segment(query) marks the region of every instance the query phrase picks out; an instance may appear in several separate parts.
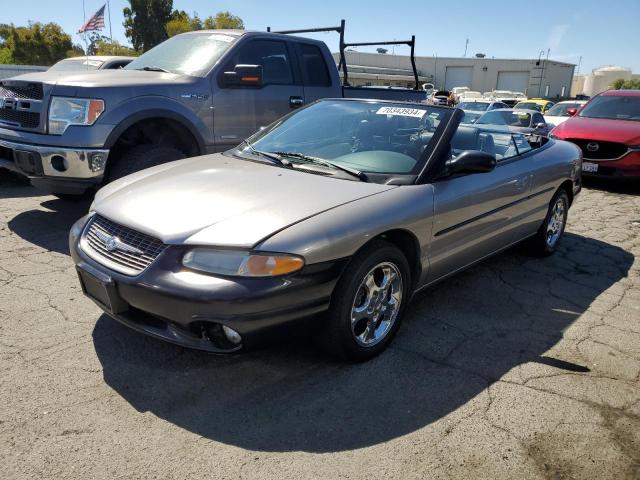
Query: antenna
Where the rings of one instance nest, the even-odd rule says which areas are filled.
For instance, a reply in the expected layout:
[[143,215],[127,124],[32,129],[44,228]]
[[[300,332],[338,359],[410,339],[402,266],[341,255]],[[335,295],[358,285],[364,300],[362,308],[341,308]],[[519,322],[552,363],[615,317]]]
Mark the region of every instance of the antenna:
[[469,38],[466,38],[464,54],[463,57],[466,57],[467,53],[468,46],[469,42]]

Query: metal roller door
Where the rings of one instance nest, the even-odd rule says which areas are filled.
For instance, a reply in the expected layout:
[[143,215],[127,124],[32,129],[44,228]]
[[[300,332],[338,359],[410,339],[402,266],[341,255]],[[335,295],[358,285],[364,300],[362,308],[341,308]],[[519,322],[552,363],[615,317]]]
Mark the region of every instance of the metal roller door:
[[496,90],[506,90],[526,93],[529,80],[529,71],[500,71],[498,73]]
[[450,90],[455,87],[467,87],[471,88],[473,75],[473,66],[458,66],[454,67],[448,66],[445,73],[445,90]]

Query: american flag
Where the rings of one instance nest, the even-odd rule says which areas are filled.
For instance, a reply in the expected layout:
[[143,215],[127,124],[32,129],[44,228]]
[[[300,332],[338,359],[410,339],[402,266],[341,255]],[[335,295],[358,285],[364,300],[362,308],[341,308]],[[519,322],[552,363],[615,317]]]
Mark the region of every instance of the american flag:
[[84,32],[97,30],[105,27],[104,16],[106,4],[105,4],[79,29],[78,33],[84,33]]

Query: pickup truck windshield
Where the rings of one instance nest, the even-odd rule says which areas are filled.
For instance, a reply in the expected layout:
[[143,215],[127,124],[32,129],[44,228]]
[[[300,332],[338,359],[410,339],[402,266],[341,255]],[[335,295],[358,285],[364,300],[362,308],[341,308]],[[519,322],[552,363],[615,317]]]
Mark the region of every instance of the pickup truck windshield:
[[[440,136],[438,126],[446,123],[454,110],[417,104],[365,101],[326,100],[318,102],[287,116],[249,139],[253,149],[265,153],[275,153],[286,159],[294,168],[311,163],[320,164],[317,160],[324,160],[354,172],[385,174],[414,174],[422,168],[422,163],[426,160],[422,154],[430,143]],[[251,148],[245,144],[237,150],[242,154],[252,154]]]
[[210,32],[190,33],[175,36],[158,45],[130,63],[124,69],[131,70],[141,70],[164,71],[195,76],[205,76],[221,56],[232,44],[238,37],[223,33],[214,33]]

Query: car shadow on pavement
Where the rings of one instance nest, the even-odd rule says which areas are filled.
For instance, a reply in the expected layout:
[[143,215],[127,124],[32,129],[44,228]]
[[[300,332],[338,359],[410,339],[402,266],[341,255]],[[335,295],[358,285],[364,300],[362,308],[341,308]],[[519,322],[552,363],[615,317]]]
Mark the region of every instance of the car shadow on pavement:
[[375,445],[411,433],[455,412],[461,405],[481,404],[481,394],[488,386],[524,363],[537,362],[544,368],[583,374],[590,368],[556,357],[548,351],[563,338],[563,334],[600,294],[626,275],[635,258],[625,250],[595,239],[568,233],[556,255],[543,259],[530,258],[511,250],[417,295],[409,309],[408,318],[390,348],[372,361],[361,364],[342,364],[329,359],[306,342],[292,342],[237,356],[214,356],[174,346],[137,334],[104,315],[98,319],[92,336],[106,383],[140,412],[150,412],[165,420],[208,439],[256,451],[336,452]]
[[31,243],[51,251],[69,255],[68,240],[68,233],[73,223],[88,212],[91,200],[85,197],[81,197],[76,201],[66,201],[56,198],[42,202],[41,205],[45,210],[37,209],[21,212],[8,222],[8,226],[11,231]]

